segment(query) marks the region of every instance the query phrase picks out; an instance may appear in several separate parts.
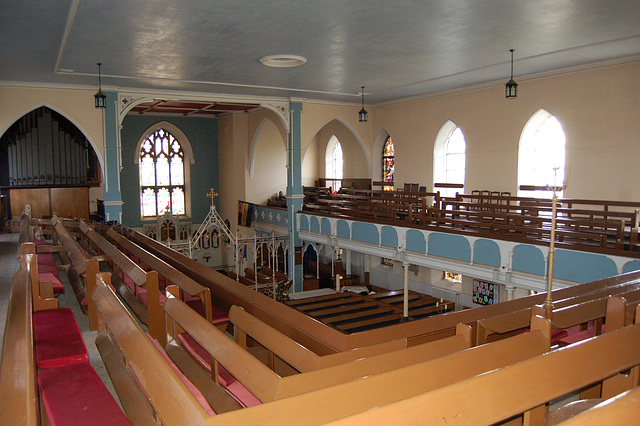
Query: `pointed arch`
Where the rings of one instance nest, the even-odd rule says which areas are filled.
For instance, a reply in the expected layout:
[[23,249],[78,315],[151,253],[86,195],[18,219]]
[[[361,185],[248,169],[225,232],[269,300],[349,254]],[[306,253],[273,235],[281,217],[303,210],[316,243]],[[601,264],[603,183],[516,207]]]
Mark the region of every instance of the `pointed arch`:
[[[452,121],[448,120],[443,125],[437,135],[434,144],[433,171],[433,180],[434,184],[439,182],[444,183],[465,183],[466,159],[466,144],[462,130]],[[446,188],[442,193],[447,194]]]
[[[338,122],[346,128],[351,136],[357,141],[362,151],[364,158],[367,163],[367,172],[370,177],[371,175],[372,165],[371,156],[365,144],[363,139],[353,126],[342,118],[343,117],[335,116],[328,120],[322,125],[318,129],[315,133],[312,138],[313,139],[324,129],[328,126],[334,121]],[[312,144],[308,144],[304,149],[302,156],[303,162],[304,164],[304,159],[309,149]]]
[[[552,185],[562,186],[565,176],[565,153],[566,137],[561,124],[556,117],[546,110],[541,108],[531,116],[525,125],[520,137],[518,154],[518,195],[541,198],[551,198],[553,194],[549,191],[523,191],[519,189],[521,185],[545,186]],[[558,197],[562,197],[562,191]]]
[[[148,127],[141,135],[135,147],[133,162],[139,167],[140,210],[141,218],[154,218],[164,213],[158,204],[167,202],[171,207],[170,212],[176,215],[191,216],[191,198],[190,165],[195,163],[192,147],[186,135],[175,125],[167,121],[159,121]],[[164,168],[168,181],[163,183],[157,182],[155,174],[158,173],[156,154],[166,159]],[[152,143],[156,146],[155,150],[148,146],[150,138],[157,134],[162,138],[168,134],[169,142],[172,138],[174,142],[167,145],[157,145],[157,140]],[[150,172],[154,177],[147,181],[142,179],[143,174],[147,176]],[[140,161],[143,154],[148,161]],[[172,145],[177,142],[177,146]],[[176,167],[174,169],[174,159]]]
[[7,121],[7,123],[0,131],[0,138],[20,119],[31,112],[43,107],[47,108],[61,115],[75,126],[85,137],[91,146],[95,154],[99,164],[103,182],[106,177],[104,159],[102,154],[104,147],[99,147],[102,149],[99,149],[96,143],[80,123],[64,111],[47,102],[43,102],[27,108],[17,115],[14,119]]

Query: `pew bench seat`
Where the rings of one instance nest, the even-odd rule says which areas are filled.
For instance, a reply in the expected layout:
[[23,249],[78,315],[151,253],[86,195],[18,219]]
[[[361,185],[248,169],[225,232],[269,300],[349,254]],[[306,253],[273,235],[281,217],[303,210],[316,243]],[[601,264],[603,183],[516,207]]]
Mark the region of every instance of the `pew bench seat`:
[[[586,330],[580,330],[580,326],[568,328],[568,335],[558,340],[559,347],[563,347],[594,337],[595,333],[595,327],[593,321],[590,321],[587,326]],[[601,327],[603,328],[602,332],[604,332],[604,325]]]
[[130,423],[91,365],[87,361],[48,369],[38,372],[37,379],[41,397],[51,425],[92,425],[130,425]]
[[38,274],[39,280],[43,281],[47,280],[51,280],[53,285],[54,294],[64,293],[64,286],[62,285],[58,271],[58,268],[52,253],[39,253],[37,257],[38,263]]
[[[117,275],[144,306],[147,306],[147,291],[144,287],[137,286],[131,278],[122,272],[118,272]],[[160,305],[163,305],[166,299],[166,297],[160,291],[159,296]]]
[[[229,317],[228,312],[226,312],[222,309],[212,304],[212,321],[211,321],[213,325],[221,325],[229,323]],[[205,307],[202,301],[198,297],[194,297],[187,294],[185,294],[184,297],[186,304],[200,315],[206,317]]]
[[53,294],[60,294],[65,292],[64,286],[61,282],[59,276],[54,274],[50,272],[44,273],[39,273],[37,278],[41,281],[50,281],[52,284]]
[[34,313],[32,318],[33,324],[35,358],[38,368],[43,370],[85,362],[88,362],[88,354],[79,328],[72,311],[70,308],[59,308],[39,311]]
[[[221,365],[218,365],[218,383],[239,403],[244,407],[250,407],[263,403],[256,397],[230,373]],[[178,335],[178,341],[182,346],[198,363],[210,373],[212,372],[211,355],[191,336],[187,333],[182,333]]]

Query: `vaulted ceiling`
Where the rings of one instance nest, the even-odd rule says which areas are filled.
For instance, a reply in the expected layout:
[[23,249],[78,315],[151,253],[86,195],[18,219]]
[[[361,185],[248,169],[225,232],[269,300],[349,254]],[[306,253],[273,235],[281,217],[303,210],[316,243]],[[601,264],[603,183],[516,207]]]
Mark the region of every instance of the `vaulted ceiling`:
[[[640,59],[640,0],[395,0],[258,0],[246,1],[210,0],[196,1],[134,0],[23,0],[2,2],[0,9],[0,84],[95,87],[97,83],[97,62],[102,62],[103,86],[113,89],[134,89],[160,93],[169,91],[275,97],[290,97],[359,104],[361,86],[365,86],[367,104],[382,103],[464,89],[504,84],[510,75],[509,48],[515,48],[514,76],[516,80]],[[292,54],[306,57],[307,63],[295,68],[268,68],[259,59],[272,54]]]

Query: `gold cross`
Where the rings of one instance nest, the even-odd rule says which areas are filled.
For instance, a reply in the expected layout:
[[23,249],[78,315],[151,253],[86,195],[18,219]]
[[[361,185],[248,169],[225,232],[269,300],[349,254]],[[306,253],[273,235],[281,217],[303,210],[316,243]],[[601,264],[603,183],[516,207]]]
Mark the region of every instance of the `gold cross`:
[[170,236],[170,232],[173,228],[174,227],[170,225],[172,224],[168,222],[166,223],[166,227],[162,228],[162,231],[166,231],[167,233],[167,242],[170,242],[171,240]]
[[214,201],[215,197],[219,196],[219,194],[215,192],[215,191],[212,187],[209,192],[209,193],[205,194],[207,195],[207,197],[211,198],[212,202],[211,206],[213,207],[214,205]]

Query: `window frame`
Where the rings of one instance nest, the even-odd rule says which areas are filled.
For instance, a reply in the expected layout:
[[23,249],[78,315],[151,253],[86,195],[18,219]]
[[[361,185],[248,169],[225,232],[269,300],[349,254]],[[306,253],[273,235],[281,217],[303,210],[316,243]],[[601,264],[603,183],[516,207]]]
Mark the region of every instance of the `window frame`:
[[[394,191],[395,171],[395,145],[390,135],[386,139],[383,145],[382,150],[382,182],[393,184],[391,185],[384,185],[383,188],[384,191]],[[393,170],[391,180],[385,180],[385,168],[387,159],[393,159]],[[393,155],[385,155],[386,149],[389,142],[393,148]]]
[[[554,196],[552,191],[528,191],[520,190],[520,185],[527,185],[544,186],[542,180],[547,181],[554,180],[555,182],[547,182],[551,185],[562,186],[563,182],[566,178],[566,134],[560,120],[555,116],[545,109],[541,108],[531,116],[523,128],[520,138],[518,149],[517,188],[517,194],[521,197],[528,197],[546,199],[550,199]],[[538,133],[543,125],[550,119],[555,119],[560,127],[563,137],[563,155],[564,161],[562,165],[562,172],[556,181],[556,175],[552,179],[551,172],[543,178],[535,179],[535,172],[533,174],[530,160],[535,155],[529,147],[529,145],[536,146],[535,141]],[[558,191],[558,197],[562,198],[565,191]],[[526,163],[527,167],[522,167]]]
[[[467,148],[466,138],[461,128],[449,119],[441,128],[436,137],[434,144],[433,171],[433,183],[462,183],[464,186],[466,182],[466,146]],[[454,132],[459,129],[462,135],[465,146],[464,157],[465,155],[465,166],[463,170],[464,174],[463,182],[448,182],[447,173],[450,169],[447,164],[447,160],[449,143]],[[434,192],[439,190],[442,196],[455,196],[455,192],[464,192],[464,188],[434,188]]]
[[[340,180],[344,179],[344,151],[340,142],[338,138],[334,135],[332,135],[327,144],[327,147],[325,153],[325,177],[328,179],[332,179],[332,189],[336,192],[340,190],[341,186],[341,182],[334,181],[340,179]],[[336,159],[335,158],[335,152],[337,147],[339,147],[341,152],[342,160],[342,168],[339,179],[336,175],[335,171],[337,170],[335,166]]]
[[139,211],[140,217],[143,222],[157,221],[159,215],[151,216],[143,216],[143,187],[140,180],[140,154],[142,146],[149,136],[161,129],[172,135],[175,140],[179,143],[183,153],[184,190],[185,206],[185,215],[173,215],[177,217],[191,217],[191,195],[190,166],[195,163],[192,147],[186,135],[175,125],[167,121],[161,121],[155,123],[146,129],[141,135],[135,147],[133,159],[137,169],[138,184],[140,207]]

